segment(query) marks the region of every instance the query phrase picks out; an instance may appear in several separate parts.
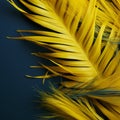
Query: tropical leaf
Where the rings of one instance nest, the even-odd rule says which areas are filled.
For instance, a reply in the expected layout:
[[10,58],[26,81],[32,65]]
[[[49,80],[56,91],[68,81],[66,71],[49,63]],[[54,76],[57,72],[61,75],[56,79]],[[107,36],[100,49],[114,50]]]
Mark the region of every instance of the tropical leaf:
[[[33,35],[16,37],[12,37],[12,39],[17,39],[30,41],[35,43],[40,46],[47,48],[50,52],[42,53],[34,53],[34,55],[47,59],[54,64],[49,66],[50,65],[33,66],[33,68],[46,68],[49,72],[43,76],[35,76],[35,78],[42,78],[46,79],[55,76],[59,76],[63,77],[63,81],[61,83],[62,88],[59,89],[64,93],[62,94],[67,94],[71,99],[75,99],[77,102],[72,104],[77,104],[75,109],[79,109],[81,113],[80,114],[79,119],[86,119],[84,120],[93,119],[105,119],[118,120],[120,117],[119,113],[120,107],[120,77],[119,73],[120,69],[120,61],[119,38],[120,34],[119,30],[120,26],[119,20],[120,8],[120,1],[118,0],[61,0],[18,0],[27,8],[25,9],[20,8],[13,0],[8,1],[17,9],[34,22],[46,28],[46,31],[40,30],[20,30],[17,32],[24,33],[30,33]],[[59,90],[53,95],[44,94],[46,103],[48,103],[48,107],[54,107],[57,112],[56,106],[48,100],[49,97],[55,102],[59,101],[60,105],[57,107],[60,111],[60,115],[65,119],[68,119],[64,116],[69,116],[71,120],[78,119],[77,115],[68,115],[65,110],[68,107],[64,105],[69,102],[66,97],[63,98],[66,102],[62,102],[61,98],[57,97]],[[95,114],[91,113],[93,115],[89,115],[81,110],[81,108],[87,111],[88,108],[83,108],[89,104],[88,99],[94,103],[94,108],[91,107],[91,109],[96,111],[99,115],[103,114],[102,117],[96,117]],[[61,107],[62,104],[62,111],[59,107]],[[82,101],[83,102],[78,102],[78,100]],[[86,101],[85,104],[83,101]],[[83,104],[81,107],[81,103]],[[84,118],[80,117],[84,116]]]
[[[104,119],[97,114],[95,109],[91,101],[86,99],[87,98],[81,98],[77,100],[77,102],[73,100],[66,95],[59,91],[53,88],[52,89],[54,93],[53,94],[39,91],[38,92],[40,96],[40,102],[42,99],[43,106],[46,106],[46,109],[47,107],[50,112],[51,110],[55,111],[55,115],[54,113],[51,113],[51,115],[53,118],[57,118],[57,120],[60,118],[66,120],[92,120],[90,119],[95,120],[100,119],[98,120],[102,120]],[[49,118],[48,116],[47,118]],[[41,105],[41,102],[40,103]]]

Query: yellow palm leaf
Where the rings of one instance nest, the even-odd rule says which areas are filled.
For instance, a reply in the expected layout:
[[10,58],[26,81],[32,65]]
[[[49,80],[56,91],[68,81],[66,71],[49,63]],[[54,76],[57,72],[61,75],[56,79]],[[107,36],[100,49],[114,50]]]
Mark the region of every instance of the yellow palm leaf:
[[[120,7],[120,0],[110,0],[112,1],[100,0],[63,0],[18,0],[29,10],[24,10],[16,5],[13,0],[9,0],[10,3],[27,17],[39,25],[41,25],[48,29],[46,31],[38,30],[19,30],[18,32],[26,33],[30,33],[35,34],[30,36],[13,37],[13,39],[17,39],[30,41],[35,43],[50,50],[48,53],[34,53],[34,55],[45,58],[52,62],[55,65],[47,66],[49,65],[33,66],[35,68],[43,67],[51,73],[43,76],[37,76],[34,78],[47,78],[55,76],[60,76],[64,78],[60,85],[64,87],[60,90],[75,99],[85,99],[86,102],[89,98],[91,102],[95,102],[95,109],[99,109],[98,112],[103,114],[103,118],[106,116],[109,119],[116,120],[119,118],[120,100],[120,78],[119,74],[120,66],[120,52],[119,47],[120,25],[119,21]],[[61,103],[61,99],[51,96],[52,100]],[[85,118],[78,118],[88,120],[87,116],[84,116],[82,110],[80,114]],[[61,110],[67,109],[69,111],[63,102]],[[93,113],[94,117],[89,117],[90,119],[103,119],[101,117],[96,118]],[[70,118],[73,119],[78,119],[77,115],[75,115]],[[84,106],[79,106],[75,109],[81,108],[85,109]],[[49,99],[47,102],[47,98],[51,97],[47,96],[45,101],[49,104]],[[63,113],[66,111],[62,111],[63,116],[69,113]],[[56,108],[53,103],[49,106],[53,106]],[[108,104],[105,106],[101,103]],[[67,100],[64,96],[65,101],[67,102]]]

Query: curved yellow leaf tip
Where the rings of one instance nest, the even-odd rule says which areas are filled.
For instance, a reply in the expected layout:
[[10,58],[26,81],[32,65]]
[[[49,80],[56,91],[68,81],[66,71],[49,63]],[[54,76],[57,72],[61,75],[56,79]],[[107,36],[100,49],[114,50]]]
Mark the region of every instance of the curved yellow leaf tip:
[[[34,53],[35,56],[42,57],[51,61],[52,65],[48,65],[34,66],[34,68],[44,68],[48,71],[45,75],[41,76],[36,76],[33,78],[43,78],[43,82],[47,78],[58,76],[62,77],[63,79],[60,83],[59,91],[55,90],[53,94],[42,93],[43,101],[48,108],[52,109],[55,113],[53,117],[60,118],[67,120],[103,120],[107,119],[114,120],[119,120],[120,116],[120,52],[119,45],[120,41],[119,36],[120,38],[120,16],[119,18],[120,10],[120,0],[75,0],[77,1],[71,0],[19,0],[21,4],[27,8],[27,11],[22,9],[16,4],[14,0],[9,0],[10,3],[18,10],[31,20],[39,25],[41,25],[46,28],[49,28],[45,31],[41,30],[19,30],[17,31],[23,34],[23,35],[19,37],[12,37],[12,39],[26,40],[35,43],[40,46],[47,48],[50,51],[45,53],[40,52],[38,53]],[[30,33],[33,35],[24,36],[24,33]],[[66,93],[69,96],[65,96]]]

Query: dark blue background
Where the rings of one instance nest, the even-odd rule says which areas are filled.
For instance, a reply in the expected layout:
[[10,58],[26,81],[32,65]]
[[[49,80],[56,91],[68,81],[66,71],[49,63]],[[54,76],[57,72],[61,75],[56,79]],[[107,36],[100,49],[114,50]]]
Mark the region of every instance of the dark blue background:
[[36,86],[42,89],[46,86],[44,85],[43,87],[42,83],[40,79],[29,79],[25,77],[26,74],[33,75],[38,75],[43,73],[44,72],[40,70],[30,69],[29,66],[32,65],[36,65],[38,61],[41,61],[41,59],[31,55],[31,51],[32,52],[38,51],[39,47],[36,47],[34,44],[22,41],[16,40],[11,40],[6,38],[6,36],[19,36],[19,33],[16,32],[16,30],[21,29],[35,29],[39,28],[38,26],[30,21],[26,18],[19,12],[6,1],[8,0],[1,0],[0,3],[0,120],[35,120],[37,115],[41,113],[43,111],[36,109],[35,103],[33,102],[36,98],[36,92],[34,89]]

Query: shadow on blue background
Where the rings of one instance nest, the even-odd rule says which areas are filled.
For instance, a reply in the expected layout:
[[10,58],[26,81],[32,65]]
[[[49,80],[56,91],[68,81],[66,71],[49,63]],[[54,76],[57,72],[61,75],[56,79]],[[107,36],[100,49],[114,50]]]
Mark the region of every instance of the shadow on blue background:
[[35,24],[30,21],[14,8],[5,0],[1,0],[0,3],[0,120],[35,120],[37,115],[43,112],[42,110],[37,110],[35,107],[34,100],[36,95],[36,91],[34,89],[36,86],[42,89],[46,86],[44,85],[43,87],[41,80],[37,79],[29,79],[25,77],[26,74],[33,75],[38,75],[43,73],[43,71],[39,70],[34,70],[29,68],[30,65],[36,65],[38,61],[43,60],[41,59],[31,55],[31,51],[32,52],[38,51],[39,48],[34,45],[34,44],[22,41],[14,40],[7,39],[6,36],[16,36],[20,35],[16,32],[16,30],[21,29],[38,29],[39,27]]

